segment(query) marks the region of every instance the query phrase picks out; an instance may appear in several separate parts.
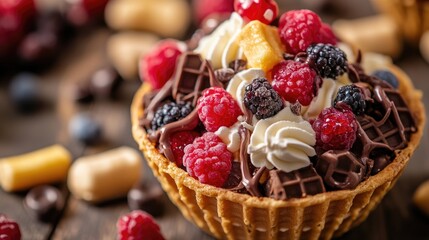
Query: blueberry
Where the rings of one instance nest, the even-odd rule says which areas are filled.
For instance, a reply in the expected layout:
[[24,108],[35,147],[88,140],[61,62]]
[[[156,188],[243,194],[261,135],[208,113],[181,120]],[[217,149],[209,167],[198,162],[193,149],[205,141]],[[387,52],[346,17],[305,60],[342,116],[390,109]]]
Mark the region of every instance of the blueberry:
[[389,71],[385,70],[379,70],[375,72],[374,71],[373,76],[374,76],[388,83],[393,87],[396,89],[399,87],[399,83],[397,78],[394,74]]
[[9,91],[11,102],[16,106],[17,110],[24,113],[28,113],[33,112],[37,108],[39,104],[37,84],[38,79],[35,75],[28,73],[22,73],[13,78],[10,84]]
[[72,119],[69,125],[69,131],[71,136],[81,142],[85,144],[91,145],[95,144],[100,141],[102,133],[102,129],[100,124],[86,114],[79,114],[72,118]]

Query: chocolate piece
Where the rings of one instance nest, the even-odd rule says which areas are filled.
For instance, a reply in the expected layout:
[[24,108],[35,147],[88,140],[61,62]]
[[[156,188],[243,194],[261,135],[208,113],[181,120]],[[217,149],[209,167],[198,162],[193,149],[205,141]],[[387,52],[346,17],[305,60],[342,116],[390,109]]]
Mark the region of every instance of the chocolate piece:
[[215,72],[214,73],[217,80],[222,83],[224,88],[226,88],[227,87],[230,80],[234,77],[235,73],[235,72],[233,69],[229,68],[220,68],[222,69],[215,70]]
[[247,61],[242,59],[236,59],[229,63],[228,67],[232,69],[237,73],[241,71],[246,70]]
[[90,86],[91,90],[95,96],[103,98],[107,98],[112,96],[119,85],[120,81],[120,77],[117,71],[112,67],[108,66],[109,67],[104,67],[94,72],[90,78]]
[[34,188],[29,191],[24,200],[24,205],[31,215],[35,216],[38,220],[43,221],[52,221],[58,216],[62,209],[64,205],[64,198],[61,192],[57,188],[50,186],[46,185],[42,185]]
[[190,52],[186,52],[180,56],[177,65],[176,71],[173,76],[173,82],[172,95],[177,103],[184,102],[191,102],[194,108],[195,107],[198,99],[200,97],[203,90],[210,87],[222,87],[222,83],[217,80],[211,67],[208,61],[204,59],[198,54]]
[[334,189],[354,189],[362,180],[366,174],[367,166],[361,162],[362,161],[349,151],[345,150],[340,151],[336,150],[331,150],[322,154],[319,158],[315,167],[316,171],[323,179],[325,183],[330,187]]
[[156,217],[162,215],[164,211],[164,205],[162,199],[163,195],[163,191],[161,187],[157,184],[153,184],[150,186],[140,185],[132,188],[128,193],[127,197],[128,205],[131,210],[143,210],[147,212]]
[[77,85],[73,86],[72,93],[73,100],[80,103],[89,103],[93,101],[94,100],[94,96],[89,86],[80,84],[82,85]]
[[312,165],[287,173],[276,169],[269,171],[269,178],[267,182],[265,187],[266,191],[266,195],[277,200],[284,200],[292,198],[300,198],[325,192],[326,191],[323,182],[322,178],[318,175]]
[[234,161],[232,163],[231,172],[228,178],[225,183],[222,187],[226,189],[233,189],[238,186],[239,186],[242,180],[241,167],[241,166],[240,162]]

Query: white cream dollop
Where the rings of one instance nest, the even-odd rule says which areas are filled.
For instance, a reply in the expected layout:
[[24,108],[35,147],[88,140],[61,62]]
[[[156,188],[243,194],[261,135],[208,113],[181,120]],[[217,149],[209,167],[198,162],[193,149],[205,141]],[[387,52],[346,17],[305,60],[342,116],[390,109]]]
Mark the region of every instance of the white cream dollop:
[[315,149],[312,147],[316,144],[315,133],[309,122],[304,120],[301,116],[296,116],[288,106],[274,116],[270,118],[259,120],[256,124],[253,131],[248,148],[252,164],[257,167],[266,167],[271,170],[274,167],[283,171],[290,172],[307,166],[311,163],[309,157],[316,155]]
[[243,112],[245,111],[244,100],[245,87],[252,82],[253,79],[260,77],[265,77],[265,72],[261,69],[254,68],[250,68],[242,71],[236,74],[230,81],[226,89],[227,93],[228,91],[238,103],[240,107]]
[[239,133],[239,128],[241,124],[240,122],[236,122],[235,124],[230,127],[221,126],[215,133],[227,146],[228,150],[233,153],[238,152],[240,148],[241,140]]
[[240,15],[234,12],[229,19],[224,22],[219,26],[216,29],[213,33],[202,38],[198,46],[194,51],[201,54],[203,57],[211,62],[213,69],[227,68],[229,63],[236,59],[243,59],[244,55],[242,50],[238,44],[237,38],[241,31],[244,25],[244,22]]
[[[325,78],[321,87],[318,91],[318,95],[313,99],[309,106],[301,108],[301,112],[302,116],[306,119],[315,119],[320,113],[323,109],[332,106],[332,103],[335,98],[340,87],[351,83],[347,76],[342,76],[345,80],[342,81]],[[346,81],[348,83],[342,83]],[[346,75],[348,74],[343,74]]]

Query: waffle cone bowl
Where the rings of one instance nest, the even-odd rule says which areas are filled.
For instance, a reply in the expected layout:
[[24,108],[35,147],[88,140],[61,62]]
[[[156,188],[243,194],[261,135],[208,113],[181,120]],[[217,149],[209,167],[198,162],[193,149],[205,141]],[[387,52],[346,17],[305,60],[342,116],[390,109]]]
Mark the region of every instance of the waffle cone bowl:
[[204,184],[193,178],[185,171],[178,167],[157,150],[154,144],[150,142],[144,129],[139,122],[143,115],[143,96],[151,90],[149,85],[143,84],[135,95],[131,108],[133,136],[143,153],[150,167],[173,203],[177,206],[185,217],[206,232],[219,239],[329,239],[341,235],[364,221],[372,210],[377,206],[385,195],[394,185],[400,176],[421,139],[425,121],[425,114],[423,105],[421,101],[422,94],[414,88],[408,76],[394,65],[390,70],[398,76],[400,83],[400,92],[409,106],[410,111],[414,114],[418,131],[412,134],[410,142],[406,148],[396,152],[396,158],[386,167],[382,171],[362,182],[354,190],[344,190],[332,191],[297,199],[280,200],[264,197],[257,197],[238,193]]

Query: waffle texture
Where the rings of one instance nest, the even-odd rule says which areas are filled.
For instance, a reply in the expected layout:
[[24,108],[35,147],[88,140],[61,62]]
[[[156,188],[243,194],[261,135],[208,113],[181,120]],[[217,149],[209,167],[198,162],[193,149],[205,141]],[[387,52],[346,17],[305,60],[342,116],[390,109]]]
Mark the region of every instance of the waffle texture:
[[151,89],[147,84],[142,86],[135,95],[133,103],[131,107],[133,135],[152,170],[171,200],[181,211],[186,218],[208,233],[219,239],[328,239],[341,235],[365,220],[369,214],[380,202],[384,196],[393,186],[401,174],[422,137],[425,120],[425,114],[423,105],[421,101],[422,93],[414,89],[410,80],[401,70],[393,66],[391,70],[400,78],[400,91],[409,105],[411,112],[415,114],[418,131],[412,135],[408,147],[398,152],[395,160],[379,173],[362,182],[354,189],[328,192],[304,198],[281,201],[269,198],[260,198],[206,185],[191,177],[183,170],[178,167],[163,156],[148,139],[144,130],[139,125],[139,118],[143,116],[143,95]]

